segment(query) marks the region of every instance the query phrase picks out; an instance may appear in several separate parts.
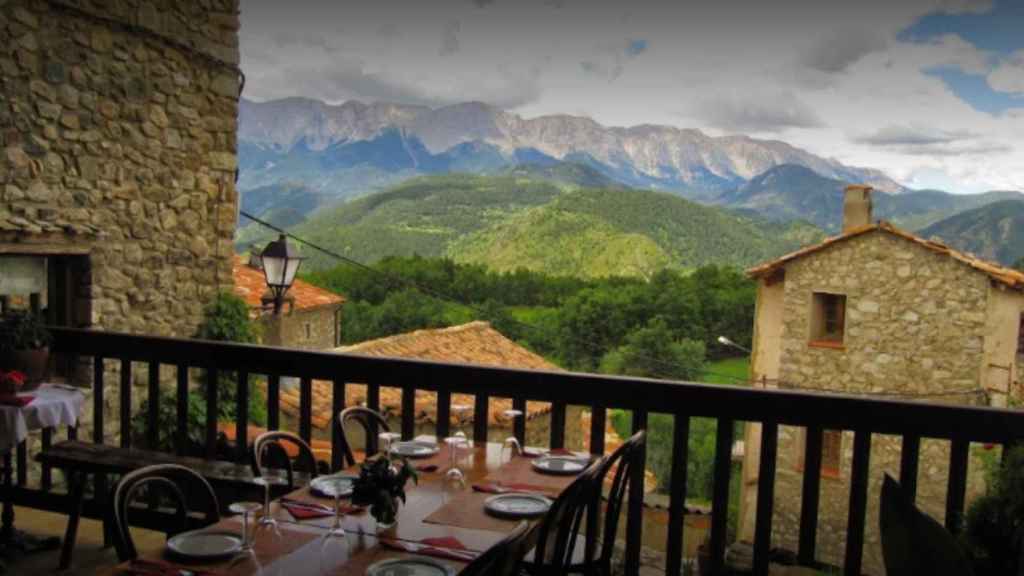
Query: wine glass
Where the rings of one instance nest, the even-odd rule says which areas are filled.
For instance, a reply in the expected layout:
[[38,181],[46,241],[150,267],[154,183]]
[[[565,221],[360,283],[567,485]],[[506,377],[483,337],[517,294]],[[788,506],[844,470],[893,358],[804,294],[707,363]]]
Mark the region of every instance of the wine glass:
[[253,548],[254,533],[249,528],[249,515],[264,506],[257,502],[234,502],[229,507],[229,511],[233,513],[242,515],[242,530],[241,534],[242,540],[242,551],[251,551]]
[[273,516],[270,511],[270,498],[271,486],[287,484],[286,480],[272,476],[261,476],[253,479],[253,482],[264,487],[264,497],[263,512],[261,517],[254,530],[264,533],[267,533],[279,539],[281,535],[277,520]]
[[380,450],[380,452],[386,456],[390,454],[392,443],[401,437],[401,433],[391,432],[382,432],[378,435]]
[[331,528],[321,536],[320,549],[320,574],[328,574],[348,559],[348,549],[347,534],[341,523],[342,513],[340,504],[342,495],[350,490],[352,486],[351,479],[344,477],[327,477],[321,481],[322,489],[325,493],[334,497],[334,518]]
[[[522,453],[522,447],[517,437],[513,433],[513,435],[505,439],[502,448],[502,456],[507,446],[510,451],[510,461],[514,456]],[[510,409],[503,411],[503,416],[511,422],[514,428],[517,419],[523,416],[522,410]]]
[[466,437],[450,436],[443,441],[448,445],[449,455],[449,468],[445,475],[445,479],[457,482],[461,484],[465,482],[465,473],[460,469],[458,461],[458,449],[466,444]]

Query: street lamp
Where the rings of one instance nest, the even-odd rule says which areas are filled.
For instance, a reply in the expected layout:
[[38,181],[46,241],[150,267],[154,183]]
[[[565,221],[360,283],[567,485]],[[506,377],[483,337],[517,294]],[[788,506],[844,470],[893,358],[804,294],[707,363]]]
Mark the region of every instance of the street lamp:
[[272,299],[275,316],[280,313],[286,293],[292,285],[303,258],[298,253],[293,247],[288,244],[286,236],[282,233],[278,240],[269,243],[261,254],[261,262],[270,295],[269,299],[265,297],[265,302]]
[[748,355],[752,353],[751,350],[739,345],[728,338],[724,336],[720,336],[717,338],[717,342],[722,345],[732,347],[740,350],[744,352]]

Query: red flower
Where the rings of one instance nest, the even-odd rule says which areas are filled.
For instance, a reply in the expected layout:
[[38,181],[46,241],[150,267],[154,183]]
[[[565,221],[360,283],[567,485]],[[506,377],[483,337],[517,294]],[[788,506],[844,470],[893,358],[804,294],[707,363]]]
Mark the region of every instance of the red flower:
[[995,444],[993,443],[986,443],[982,445],[985,450],[992,450],[995,446]]
[[26,377],[24,373],[14,370],[4,373],[0,372],[0,379],[4,382],[13,384],[17,386],[21,386],[25,383]]

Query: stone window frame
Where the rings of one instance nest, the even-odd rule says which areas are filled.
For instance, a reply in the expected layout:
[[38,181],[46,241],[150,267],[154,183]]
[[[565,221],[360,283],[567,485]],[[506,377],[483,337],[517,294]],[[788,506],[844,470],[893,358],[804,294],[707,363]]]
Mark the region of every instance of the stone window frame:
[[1019,325],[1017,341],[1017,353],[1018,357],[1024,356],[1024,312],[1021,312],[1019,316]]
[[[845,345],[846,311],[848,299],[846,294],[822,291],[813,291],[811,295],[808,333],[808,342],[810,346],[815,347],[843,349]],[[829,323],[837,324],[838,326],[829,327]]]
[[308,321],[304,323],[304,328],[305,338],[307,341],[312,339],[312,329],[311,322]]
[[[820,469],[820,474],[822,478],[837,480],[842,479],[842,467],[844,435],[842,430],[827,429],[822,431],[822,455]],[[804,461],[806,441],[806,429],[800,429],[799,442],[795,443],[796,454],[795,463],[795,468],[798,473],[804,472]]]

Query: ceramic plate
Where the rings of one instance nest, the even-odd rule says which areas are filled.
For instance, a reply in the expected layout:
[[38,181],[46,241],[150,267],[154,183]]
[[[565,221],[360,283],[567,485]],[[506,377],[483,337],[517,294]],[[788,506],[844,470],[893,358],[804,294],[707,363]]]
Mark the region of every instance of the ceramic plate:
[[404,558],[384,560],[371,565],[366,572],[366,576],[451,576],[455,573],[449,566],[428,558]]
[[337,474],[339,475],[321,476],[313,479],[309,485],[311,493],[317,496],[333,498],[337,495],[343,498],[351,495],[353,491],[353,487],[356,477],[348,474]]
[[392,445],[391,449],[391,453],[397,455],[409,458],[426,458],[435,455],[439,452],[439,448],[437,444],[420,441],[409,441],[407,442],[399,442]]
[[167,542],[167,548],[171,553],[187,559],[200,561],[220,559],[232,556],[239,553],[243,547],[241,537],[238,533],[225,531],[213,531],[201,530],[182,533],[171,537]]
[[544,515],[550,508],[552,503],[550,499],[539,495],[520,493],[507,493],[488,498],[485,502],[485,510],[494,516],[517,519],[524,518],[534,518]]
[[542,473],[560,475],[575,475],[580,473],[588,466],[586,461],[576,457],[564,456],[548,456],[537,457],[532,463],[532,467],[537,471]]

